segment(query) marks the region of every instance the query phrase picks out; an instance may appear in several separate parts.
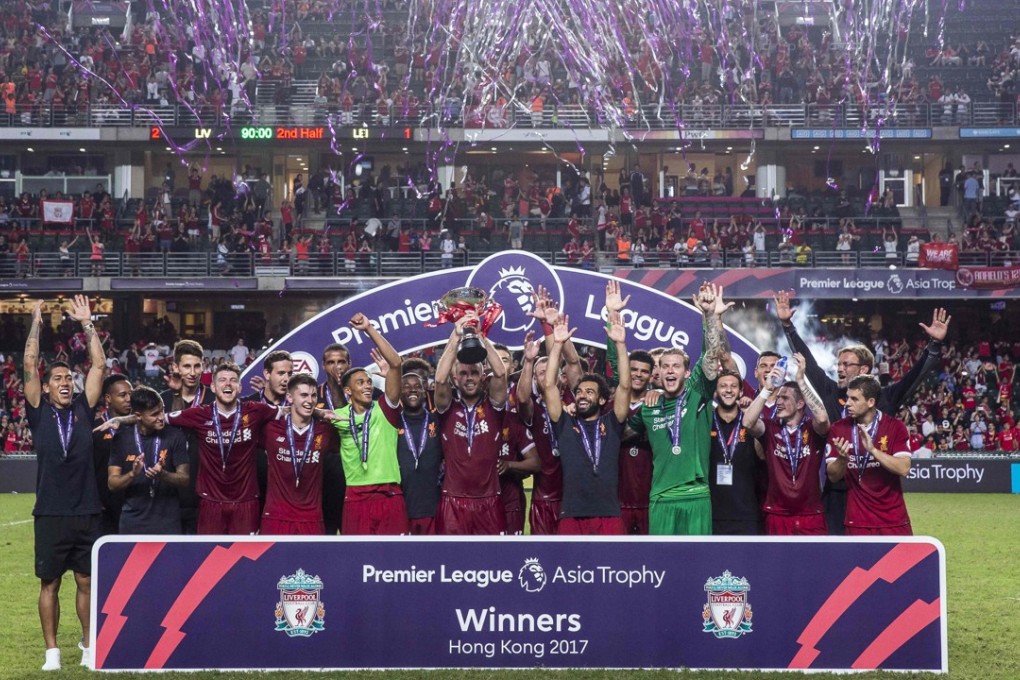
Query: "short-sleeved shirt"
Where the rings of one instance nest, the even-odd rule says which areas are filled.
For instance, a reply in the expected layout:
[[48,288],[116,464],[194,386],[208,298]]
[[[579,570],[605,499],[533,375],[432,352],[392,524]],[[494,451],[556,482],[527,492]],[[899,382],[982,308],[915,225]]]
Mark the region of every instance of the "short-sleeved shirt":
[[[500,457],[509,461],[520,461],[529,450],[536,448],[536,441],[530,429],[524,423],[516,409],[509,402],[504,411],[504,418],[502,430],[502,444]],[[499,477],[501,501],[505,512],[523,512],[526,504],[523,485],[523,479],[516,473],[509,471]]]
[[[619,460],[618,494],[621,507],[632,508],[648,508],[652,476],[652,450],[646,438],[641,438],[621,445]],[[641,402],[631,405],[631,417],[640,410]]]
[[532,421],[528,425],[534,439],[541,466],[540,473],[535,476],[533,487],[533,499],[547,501],[558,501],[562,499],[563,478],[558,448],[554,444],[555,435],[548,418],[546,408],[543,400],[533,396],[533,412]]
[[[124,505],[121,513],[120,524],[121,533],[148,534],[173,534],[181,532],[181,517],[178,488],[159,480],[150,480],[142,474],[133,479],[124,491]],[[113,440],[108,463],[110,467],[119,467],[122,475],[130,472],[136,459],[141,456],[147,468],[159,462],[167,472],[176,472],[179,466],[188,464],[187,442],[183,433],[175,428],[165,428],[160,432],[136,438],[137,425],[121,427]],[[140,440],[141,452],[138,446]]]
[[[711,397],[714,392],[715,381],[706,380],[699,360],[695,365],[685,385],[686,393],[673,398],[663,397],[655,407],[644,405],[627,423],[637,434],[646,434],[653,453],[653,471],[650,498],[655,499],[660,497],[691,498],[709,495],[710,439],[712,424],[712,410]],[[681,407],[680,442],[680,454],[674,454],[671,433],[678,398],[687,400]]]
[[261,446],[267,453],[268,471],[266,500],[262,516],[285,522],[322,522],[322,485],[323,463],[327,456],[336,455],[337,443],[335,433],[327,424],[315,421],[301,430],[293,429],[293,449],[287,433],[289,418],[279,418],[264,425]]
[[[593,420],[580,420],[564,412],[558,421],[553,424],[560,448],[564,488],[560,517],[565,518],[619,517],[621,513],[618,495],[618,485],[620,442],[623,426],[617,419],[614,412],[609,412]],[[589,452],[583,445],[585,435],[591,448]]]
[[[860,467],[851,449],[844,478],[848,486],[847,506],[845,522],[846,526],[866,528],[883,528],[904,526],[910,522],[903,496],[901,478],[881,467],[880,463],[869,454],[864,465]],[[884,453],[897,457],[911,457],[906,426],[900,420],[879,412],[875,416],[880,419],[873,440],[876,447]],[[826,463],[837,460],[838,455],[832,440],[838,437],[853,442],[851,431],[855,426],[853,418],[845,418],[833,424],[828,435],[828,445],[826,449]]]
[[[282,412],[278,408],[262,403],[237,401],[235,410],[229,415],[219,414],[219,418],[225,461],[221,458],[220,440],[213,421],[213,409],[217,408],[216,404],[189,408],[179,412],[170,413],[167,417],[168,424],[194,431],[197,435],[199,451],[199,468],[197,474],[196,491],[201,498],[217,502],[241,502],[259,498],[256,470],[255,453],[262,440],[262,427],[268,422],[282,416]],[[238,416],[242,421],[236,424],[237,431],[232,447],[229,442]]]
[[[92,428],[96,410],[89,406],[85,394],[81,393],[74,398],[69,409],[55,409],[46,398],[41,399],[39,406],[34,407],[26,401],[26,413],[37,455],[37,470],[36,501],[33,511],[34,516],[56,515],[65,516],[99,514],[102,509],[98,490],[93,453]],[[70,426],[70,438],[66,454],[61,443],[58,416],[65,427]]]
[[[747,430],[740,423],[741,416],[739,411],[737,417],[730,423],[719,417],[717,426],[714,418],[711,436],[710,469],[709,478],[712,506],[712,521],[755,521],[759,519],[758,500],[756,482],[757,458],[753,439],[747,435]],[[733,484],[718,484],[718,466],[728,464],[733,466],[731,480]],[[724,443],[728,446],[732,446],[732,458],[724,452]]]
[[[768,485],[763,509],[766,513],[782,515],[800,515],[823,514],[820,484],[820,472],[825,446],[825,438],[816,433],[809,418],[801,419],[800,427],[792,430],[777,418],[764,420],[765,432],[761,439],[765,454],[765,459],[768,476]],[[794,477],[787,442],[790,447],[799,452],[796,475]]]
[[[446,411],[439,416],[445,467],[442,490],[444,494],[460,497],[482,498],[499,496],[500,490],[497,463],[502,450],[502,429],[504,408],[496,409],[487,397],[482,398],[469,409],[458,396]],[[469,422],[473,426],[469,445],[468,430]]]
[[[350,404],[334,411],[340,417],[332,423],[340,435],[340,455],[348,487],[388,484],[399,484],[401,479],[397,453],[398,430],[400,425],[398,407],[390,403],[384,396],[373,402],[372,410],[354,414],[354,436],[351,428],[350,419],[352,408]],[[367,440],[367,459],[362,461],[362,446],[365,429],[365,418],[368,414]]]
[[[435,517],[440,497],[440,473],[442,462],[442,450],[439,442],[438,419],[436,415],[423,408],[417,413],[411,413],[401,409],[401,420],[398,432],[397,452],[402,490],[409,520]],[[417,458],[413,452],[418,451]]]

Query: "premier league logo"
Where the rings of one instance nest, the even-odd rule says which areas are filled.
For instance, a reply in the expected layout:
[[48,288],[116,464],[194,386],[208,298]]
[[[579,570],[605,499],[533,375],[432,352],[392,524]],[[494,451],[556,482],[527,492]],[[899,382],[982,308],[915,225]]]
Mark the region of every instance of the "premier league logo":
[[295,574],[281,578],[277,585],[280,595],[275,611],[276,617],[275,630],[284,632],[290,637],[308,637],[324,629],[324,606],[320,599],[320,592],[324,585],[319,577],[306,574],[301,568]]
[[[539,286],[546,288],[557,302],[561,304],[563,297],[562,284],[553,269],[544,261],[532,254],[520,251],[513,251],[492,256],[479,264],[468,278],[467,285],[480,288],[488,292],[488,299],[502,306],[502,313],[494,325],[489,337],[498,342],[504,342],[511,346],[520,346],[521,334],[534,327],[536,319],[528,315],[534,310],[533,294]],[[497,330],[503,337],[493,337]]]
[[538,558],[527,558],[519,573],[519,582],[522,588],[527,592],[537,593],[541,591],[545,586],[548,580],[546,572],[539,562]]
[[747,579],[734,577],[729,571],[724,571],[722,576],[708,579],[704,587],[707,594],[707,602],[703,609],[703,632],[714,634],[718,638],[737,638],[752,631],[751,626],[752,611],[746,597],[750,587]]

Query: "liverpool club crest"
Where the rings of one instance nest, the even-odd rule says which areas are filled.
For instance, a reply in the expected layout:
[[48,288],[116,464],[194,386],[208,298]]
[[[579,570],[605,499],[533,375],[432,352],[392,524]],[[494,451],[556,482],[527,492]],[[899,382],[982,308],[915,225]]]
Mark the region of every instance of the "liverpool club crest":
[[275,612],[276,616],[275,630],[284,632],[291,637],[307,637],[324,629],[324,606],[319,595],[324,585],[319,577],[306,574],[301,568],[294,575],[281,577],[277,585],[280,596]]
[[722,576],[708,579],[704,587],[707,594],[707,602],[703,610],[704,632],[713,634],[718,638],[737,638],[752,631],[751,619],[752,615],[751,606],[747,599],[747,594],[750,589],[747,579],[734,577],[729,571],[724,571]]

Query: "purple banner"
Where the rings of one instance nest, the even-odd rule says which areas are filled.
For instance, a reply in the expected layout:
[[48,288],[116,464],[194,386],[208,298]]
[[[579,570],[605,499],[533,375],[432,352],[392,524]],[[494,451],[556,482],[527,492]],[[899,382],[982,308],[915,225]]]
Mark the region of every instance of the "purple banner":
[[723,539],[683,537],[483,538],[244,538],[232,543],[225,537],[177,537],[135,544],[129,537],[106,537],[93,549],[92,628],[95,667],[104,670],[471,668],[531,667],[856,670],[877,669],[947,671],[945,564],[942,545],[932,538],[873,539],[789,538]]
[[[312,318],[269,347],[266,352],[281,349],[299,353],[304,367],[317,376],[318,360],[324,346],[339,341],[350,349],[352,367],[371,364],[369,339],[348,326],[349,319],[357,312],[364,312],[399,353],[407,353],[446,342],[452,329],[450,325],[427,328],[426,323],[436,323],[437,312],[432,304],[453,288],[468,286],[481,288],[504,309],[490,332],[490,339],[518,350],[529,330],[541,332],[539,323],[527,314],[532,308],[531,292],[541,286],[547,288],[577,329],[574,341],[605,348],[604,296],[606,283],[610,276],[573,268],[553,267],[535,255],[518,250],[493,255],[472,268],[457,268],[419,275],[373,288],[346,300]],[[697,359],[702,349],[702,314],[689,303],[642,284],[624,281],[620,293],[632,296],[622,318],[628,330],[627,345],[630,350],[678,346]],[[758,349],[733,331],[728,332],[733,353],[743,375],[757,362]],[[253,372],[262,370],[257,359],[244,374],[245,385]]]
[[111,278],[110,283],[111,290],[134,290],[138,291],[161,290],[214,290],[219,291],[258,290],[258,279],[250,277],[208,277],[206,278],[164,278],[160,279],[138,278]]
[[35,292],[58,291],[83,291],[83,279],[79,278],[17,278],[15,279],[0,279],[0,291],[16,291]]

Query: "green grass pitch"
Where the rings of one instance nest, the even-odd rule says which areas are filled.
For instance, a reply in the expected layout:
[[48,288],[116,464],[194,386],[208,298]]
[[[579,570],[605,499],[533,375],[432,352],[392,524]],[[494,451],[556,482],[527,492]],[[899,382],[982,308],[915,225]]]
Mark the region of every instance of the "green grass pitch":
[[[947,548],[950,679],[955,680],[1015,680],[1020,678],[1020,536],[1020,496],[971,494],[910,494],[907,499],[915,533],[939,538]],[[85,678],[92,673],[77,666],[79,655],[76,647],[78,626],[73,607],[74,580],[67,574],[61,592],[62,616],[59,641],[63,651],[64,670],[56,674],[41,673],[43,647],[37,614],[38,583],[33,574],[31,509],[35,497],[31,495],[1,495],[0,500],[0,588],[6,608],[0,640],[0,678],[25,678],[36,677]],[[659,671],[431,671],[334,673],[327,676],[374,680],[378,678],[445,680],[529,679],[551,677],[563,680],[655,680],[669,678],[764,680],[797,677],[788,673],[685,672]],[[806,678],[932,678],[929,674],[869,673],[849,675],[809,674]],[[187,678],[253,678],[253,673],[210,673],[171,674]],[[272,678],[307,678],[308,672],[272,672]],[[122,678],[128,674],[116,674],[109,677]]]

